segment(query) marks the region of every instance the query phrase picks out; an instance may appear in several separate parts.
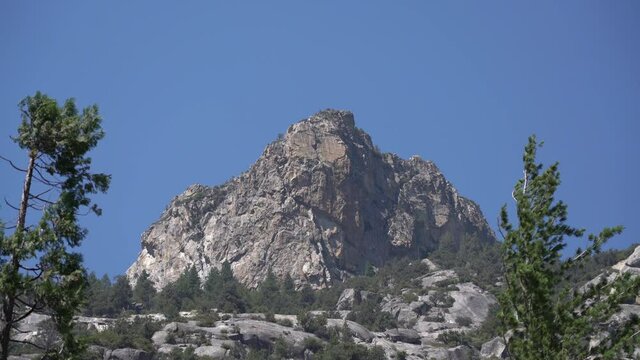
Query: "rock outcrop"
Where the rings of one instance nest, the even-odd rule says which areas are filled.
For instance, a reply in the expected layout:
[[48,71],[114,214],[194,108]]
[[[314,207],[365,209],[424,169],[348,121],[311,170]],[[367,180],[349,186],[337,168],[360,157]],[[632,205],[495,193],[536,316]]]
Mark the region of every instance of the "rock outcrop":
[[446,235],[457,241],[467,234],[477,237],[478,241],[496,241],[477,204],[459,195],[433,162],[415,156],[406,161],[391,153],[382,153],[374,146],[369,135],[355,126],[353,114],[345,111],[326,110],[291,126],[284,136],[267,146],[262,155],[248,171],[222,185],[213,187],[194,185],[172,200],[160,218],[142,236],[142,252],[126,273],[133,283],[144,269],[159,289],[174,280],[190,266],[195,266],[203,278],[212,267],[220,267],[224,261],[230,262],[235,276],[246,285],[255,286],[263,280],[270,268],[280,278],[289,272],[298,285],[308,283],[317,288],[328,286],[331,282],[362,271],[367,265],[379,266],[393,256],[422,257],[437,247],[441,238]]

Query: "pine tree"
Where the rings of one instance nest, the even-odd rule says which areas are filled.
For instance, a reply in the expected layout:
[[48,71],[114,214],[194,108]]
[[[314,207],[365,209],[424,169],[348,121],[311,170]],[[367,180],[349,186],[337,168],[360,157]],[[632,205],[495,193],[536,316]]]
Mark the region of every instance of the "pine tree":
[[220,273],[221,281],[219,305],[220,310],[227,312],[244,312],[246,308],[246,303],[244,298],[242,295],[242,285],[235,279],[229,262],[225,261],[222,265]]
[[203,295],[201,301],[200,308],[204,309],[219,308],[220,306],[220,294],[222,286],[222,280],[220,272],[216,267],[212,267],[207,276],[203,285]]
[[133,301],[142,305],[147,310],[152,308],[152,302],[156,294],[156,291],[151,281],[147,272],[143,270],[143,271],[136,281],[136,283],[133,289]]
[[[80,114],[73,99],[69,99],[60,107],[56,101],[38,91],[34,96],[27,97],[18,104],[22,120],[14,141],[27,153],[27,165],[24,169],[5,158],[13,168],[25,174],[20,203],[16,206],[17,220],[13,226],[14,232],[8,237],[0,236],[0,297],[2,310],[0,316],[0,359],[7,359],[12,341],[12,329],[34,311],[49,312],[62,338],[62,347],[46,355],[50,358],[57,357],[72,359],[82,350],[72,333],[72,322],[74,314],[84,301],[85,273],[82,264],[82,256],[70,251],[79,245],[88,232],[78,225],[77,216],[88,209],[100,216],[101,210],[88,197],[98,192],[105,192],[109,186],[110,177],[105,174],[95,174],[91,172],[91,159],[86,155],[104,135],[100,125],[101,119],[96,105],[85,108]],[[27,222],[27,211],[40,214],[40,220],[33,224]]]
[[105,274],[102,278],[98,279],[94,272],[89,274],[87,281],[87,290],[86,299],[84,310],[84,314],[90,316],[103,316],[112,315],[114,312],[110,297],[111,291],[111,279]]
[[269,270],[266,277],[263,282],[259,285],[258,289],[257,298],[257,309],[261,312],[267,312],[276,313],[280,312],[281,308],[280,304],[282,300],[279,293],[279,285],[277,279],[271,270]]
[[176,288],[178,296],[184,301],[188,299],[193,301],[196,298],[200,296],[201,290],[200,284],[201,285],[199,276],[196,267],[192,266],[179,277],[175,283]]
[[111,292],[111,304],[115,312],[115,313],[111,315],[117,315],[124,311],[131,309],[133,293],[132,289],[126,276],[120,276],[117,277],[112,287]]
[[[514,359],[582,359],[592,355],[621,356],[622,349],[638,341],[635,336],[639,320],[633,318],[621,327],[625,330],[605,333],[603,326],[619,308],[619,304],[626,298],[637,293],[640,288],[640,277],[621,276],[609,283],[603,282],[584,291],[576,291],[568,286],[558,290],[558,284],[574,269],[598,252],[606,241],[622,231],[622,227],[605,228],[600,234],[588,236],[588,245],[585,250],[578,250],[575,256],[566,260],[562,260],[562,251],[566,246],[565,237],[582,237],[585,231],[566,224],[568,214],[567,205],[554,199],[554,195],[560,183],[558,162],[543,170],[543,165],[535,162],[538,145],[536,138],[531,136],[523,156],[524,168],[524,177],[516,183],[512,194],[516,203],[517,225],[510,223],[506,205],[501,209],[500,228],[504,238],[502,250],[506,288],[500,297],[500,317],[505,329],[509,330],[508,349]],[[590,347],[589,340],[595,339],[603,334],[608,334],[608,340]]]

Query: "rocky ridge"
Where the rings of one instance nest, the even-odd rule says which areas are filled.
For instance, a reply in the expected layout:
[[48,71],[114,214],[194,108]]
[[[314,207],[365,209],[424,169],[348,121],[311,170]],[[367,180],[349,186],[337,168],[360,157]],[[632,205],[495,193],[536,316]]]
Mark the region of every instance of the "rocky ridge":
[[[508,357],[503,337],[496,337],[475,348],[467,345],[452,346],[443,341],[442,335],[448,332],[471,333],[480,328],[490,315],[490,309],[496,302],[495,297],[473,284],[461,280],[455,271],[441,269],[425,258],[422,263],[428,264],[429,271],[413,280],[418,287],[403,289],[401,295],[368,293],[354,289],[345,289],[332,312],[313,311],[313,316],[328,316],[326,327],[347,329],[354,343],[370,347],[381,346],[387,359],[396,359],[401,352],[409,360],[427,359],[454,360],[481,359],[504,359]],[[314,343],[325,344],[326,340],[304,330],[295,315],[276,315],[269,321],[266,314],[216,314],[218,320],[206,323],[197,320],[198,311],[180,313],[182,320],[169,322],[162,314],[135,315],[130,318],[141,317],[162,323],[162,327],[152,335],[153,351],[127,348],[121,349],[110,349],[91,345],[90,350],[94,359],[115,360],[132,360],[157,359],[171,355],[174,350],[193,349],[196,356],[218,359],[241,358],[250,352],[259,349],[273,349],[279,340],[290,349],[291,359],[313,359],[313,352],[308,345]],[[376,295],[383,295],[381,310],[390,313],[397,321],[399,327],[376,332],[354,321],[346,320],[356,302]],[[58,340],[47,324],[48,316],[33,314],[20,327],[20,339],[30,341],[45,346]],[[594,280],[618,276],[622,273],[629,273],[633,276],[640,275],[640,245],[630,256],[605,271]],[[75,320],[81,330],[102,332],[115,324],[116,319],[79,317]],[[637,298],[635,304],[621,304],[620,311],[610,318],[611,328],[622,326],[629,318],[640,315],[640,306]],[[594,347],[608,336],[606,332],[591,340]],[[420,294],[417,299],[404,296],[410,291]],[[34,356],[15,356],[14,360],[32,359]],[[634,356],[640,356],[640,350],[636,350]]]
[[271,269],[279,278],[289,273],[298,285],[308,283],[317,288],[329,286],[332,282],[360,272],[368,265],[380,266],[394,256],[423,257],[437,247],[443,235],[458,240],[465,236],[475,236],[479,241],[492,242],[495,238],[477,205],[459,194],[433,163],[414,156],[406,161],[391,153],[382,153],[374,146],[369,135],[355,126],[353,114],[346,111],[326,110],[292,125],[283,137],[267,146],[262,155],[248,171],[219,186],[194,185],[172,200],[160,218],[142,236],[142,249],[136,261],[126,272],[132,283],[145,270],[158,288],[176,280],[189,266],[195,266],[203,279],[212,267],[219,268],[224,261],[230,262],[235,276],[245,285],[257,286]]

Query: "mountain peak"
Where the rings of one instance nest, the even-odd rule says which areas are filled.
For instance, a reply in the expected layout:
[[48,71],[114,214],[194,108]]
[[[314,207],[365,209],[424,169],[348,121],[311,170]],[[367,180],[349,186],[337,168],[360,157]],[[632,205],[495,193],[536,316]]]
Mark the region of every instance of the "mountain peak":
[[321,111],[320,111],[303,121],[307,121],[313,124],[319,125],[320,124],[330,124],[335,127],[342,130],[353,131],[355,128],[355,123],[354,116],[352,112],[347,110],[326,109]]
[[369,265],[380,266],[394,256],[423,257],[438,247],[442,237],[455,242],[466,236],[475,236],[480,241],[496,241],[477,205],[459,195],[432,162],[415,158],[405,160],[393,155],[380,153],[365,132],[355,127],[353,113],[341,110],[324,110],[289,127],[283,139],[270,145],[254,165],[246,172],[226,183],[215,187],[193,186],[172,201],[163,214],[142,236],[142,252],[127,273],[133,282],[144,269],[159,288],[174,280],[188,267],[195,266],[203,279],[212,267],[219,268],[224,261],[230,262],[235,276],[246,285],[255,286],[261,282],[270,270],[279,278],[289,274],[299,286],[306,282],[316,288],[328,286],[334,281],[359,273]]

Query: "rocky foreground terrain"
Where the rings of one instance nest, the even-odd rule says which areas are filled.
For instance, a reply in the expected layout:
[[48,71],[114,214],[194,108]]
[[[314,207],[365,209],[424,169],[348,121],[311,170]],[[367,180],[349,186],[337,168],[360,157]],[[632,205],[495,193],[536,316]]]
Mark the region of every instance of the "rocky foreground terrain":
[[474,236],[478,242],[494,242],[495,238],[477,205],[459,194],[433,163],[415,156],[406,161],[391,153],[381,153],[372,142],[370,136],[355,126],[353,114],[346,111],[326,110],[292,125],[283,136],[268,146],[253,166],[246,172],[219,186],[194,185],[172,200],[160,218],[142,236],[142,251],[126,273],[133,284],[144,270],[159,289],[174,281],[190,266],[196,266],[201,279],[206,277],[212,267],[219,268],[224,261],[230,262],[235,277],[251,288],[261,283],[270,269],[279,279],[289,274],[299,286],[306,283],[318,288],[329,286],[333,282],[361,272],[368,265],[380,266],[393,257],[404,256],[420,259],[438,247],[444,236],[459,242],[464,236]]
[[[451,334],[475,334],[487,320],[496,301],[493,295],[470,282],[462,282],[454,271],[440,268],[431,261],[423,259],[429,271],[413,280],[414,286],[405,289],[399,294],[372,294],[354,289],[344,289],[335,307],[335,312],[313,312],[313,316],[327,319],[323,327],[343,329],[355,343],[371,348],[379,346],[388,359],[492,359],[508,358],[502,338],[497,337],[479,346],[468,344],[451,344]],[[253,351],[281,346],[287,350],[287,358],[298,359],[313,359],[315,350],[328,340],[306,330],[295,315],[241,314],[216,314],[215,320],[203,320],[198,311],[181,313],[181,320],[168,322],[162,314],[132,315],[129,320],[142,316],[158,321],[158,330],[151,335],[153,350],[130,349],[109,349],[98,346],[90,346],[91,358],[109,360],[141,360],[175,356],[180,351],[191,348],[193,358],[223,359],[244,358]],[[353,321],[345,320],[356,304],[373,295],[382,295],[381,309],[392,316],[397,322],[398,328],[375,332]],[[45,326],[47,318],[41,315],[33,315],[22,327],[21,339],[37,342],[44,344],[53,341]],[[593,282],[601,281],[605,276],[611,278],[623,273],[640,274],[640,245],[630,256],[598,276]],[[115,325],[115,319],[78,317],[77,324],[84,331],[102,332]],[[612,325],[624,323],[625,319],[640,314],[640,305],[636,304],[622,304],[620,310],[611,320]],[[606,332],[596,341],[606,341]],[[16,360],[31,358],[27,356],[12,357]]]

